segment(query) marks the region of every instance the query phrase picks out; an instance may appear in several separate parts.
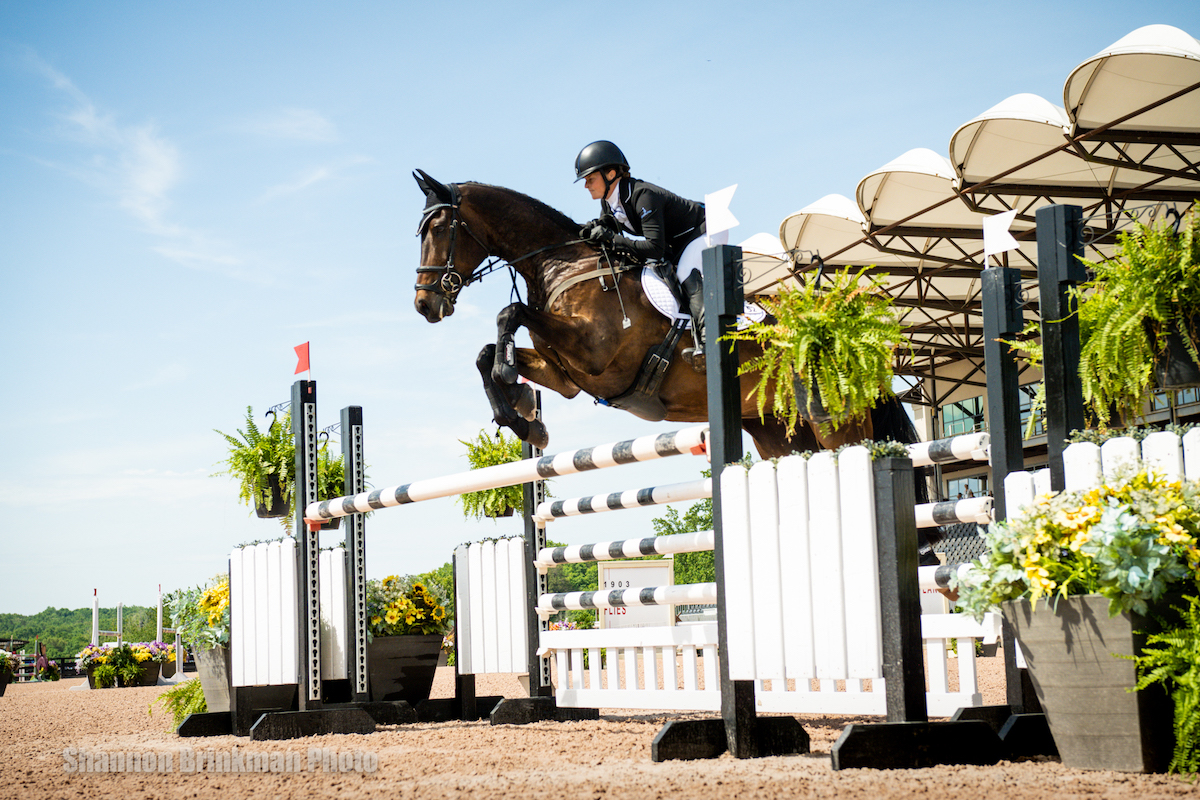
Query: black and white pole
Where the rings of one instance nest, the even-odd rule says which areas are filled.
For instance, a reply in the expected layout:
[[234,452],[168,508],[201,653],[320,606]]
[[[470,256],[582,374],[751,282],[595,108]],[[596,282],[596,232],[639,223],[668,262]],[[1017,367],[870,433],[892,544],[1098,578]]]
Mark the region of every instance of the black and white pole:
[[[345,540],[348,562],[346,573],[346,598],[347,631],[352,635],[351,646],[347,648],[347,673],[350,677],[352,698],[356,703],[369,701],[367,654],[365,540],[365,517],[361,513],[346,517]],[[362,407],[350,406],[341,410],[340,423],[345,480],[344,491],[348,496],[365,491],[365,464],[363,452],[363,428]]]
[[1023,329],[1023,314],[1020,304],[1020,271],[1005,267],[995,267],[982,270],[982,288],[985,370],[987,377],[987,400],[992,474],[991,478],[995,491],[994,514],[997,521],[1006,519],[1006,509],[1003,489],[1005,476],[1024,469],[1023,445],[1020,419],[1018,370],[1012,346],[1008,342]]
[[[522,498],[525,542],[526,600],[524,607],[527,611],[527,633],[529,676],[529,697],[553,697],[553,688],[550,655],[539,655],[541,634],[548,629],[548,622],[534,612],[541,595],[549,591],[548,574],[535,568],[534,559],[547,545],[544,520],[535,519],[534,511],[546,502],[545,480],[540,478],[523,483]],[[543,458],[542,449],[524,441],[521,455],[532,463],[539,463]],[[541,421],[542,408],[540,390],[535,395],[535,419]]]
[[702,255],[706,317],[707,399],[710,429],[708,446],[712,471],[713,492],[714,556],[717,597],[719,672],[721,688],[721,712],[729,751],[736,759],[758,756],[756,701],[754,682],[730,679],[726,593],[720,478],[724,466],[742,459],[741,401],[737,373],[739,361],[737,343],[722,341],[723,337],[736,329],[737,317],[744,310],[744,292],[741,276],[741,247],[720,245],[706,250]]
[[301,584],[298,598],[301,627],[299,639],[300,656],[299,697],[299,711],[321,708],[322,687],[321,664],[319,566],[319,531],[310,527],[304,519],[306,507],[318,499],[317,470],[317,397],[315,381],[300,380],[293,383],[291,401],[293,432],[295,436],[295,488],[294,503],[296,511],[295,528],[299,546]]
[[[1067,437],[1073,429],[1084,429],[1082,389],[1078,368],[1081,350],[1076,300],[1071,291],[1077,284],[1087,280],[1086,271],[1079,258],[1083,255],[1082,232],[1082,209],[1078,206],[1055,205],[1039,208],[1036,213],[1037,227],[1039,296],[1042,322],[1043,370],[1046,393],[1046,430],[1051,489],[1062,492],[1066,487],[1063,457]],[[998,483],[996,495],[1001,494],[1002,484]]]

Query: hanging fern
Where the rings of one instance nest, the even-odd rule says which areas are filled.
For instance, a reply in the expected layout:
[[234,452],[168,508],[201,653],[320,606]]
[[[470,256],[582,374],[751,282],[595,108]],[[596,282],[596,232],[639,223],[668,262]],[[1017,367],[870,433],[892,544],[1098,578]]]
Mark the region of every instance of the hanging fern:
[[[795,289],[784,287],[775,298],[763,298],[759,302],[773,318],[725,335],[726,340],[753,341],[762,347],[762,354],[743,361],[738,374],[759,372],[756,394],[759,415],[764,418],[768,407],[773,415],[785,421],[790,436],[803,413],[798,406],[793,379],[798,375],[805,386],[815,387],[832,419],[821,428],[827,431],[861,419],[883,398],[890,396],[895,349],[906,344],[890,298],[882,291],[883,279],[868,276],[866,267],[853,274],[846,267],[818,285],[816,280],[805,281]],[[808,407],[803,411],[811,413],[814,394],[809,390]]]
[[[514,436],[508,437],[498,430],[494,438],[488,435],[483,429],[474,440],[459,440],[467,449],[466,456],[472,470],[517,461],[522,458],[521,440]],[[477,518],[502,516],[509,509],[521,509],[523,500],[522,485],[517,485],[460,494],[464,516]]]
[[1179,333],[1191,358],[1200,365],[1200,356],[1191,334],[1200,318],[1200,202],[1190,210],[1178,234],[1168,221],[1153,227],[1135,221],[1133,230],[1119,234],[1115,257],[1101,262],[1082,261],[1092,270],[1095,278],[1077,289],[1082,349],[1079,368],[1085,402],[1103,427],[1110,422],[1114,409],[1125,425],[1139,421],[1153,388],[1154,357],[1166,350],[1168,334]]

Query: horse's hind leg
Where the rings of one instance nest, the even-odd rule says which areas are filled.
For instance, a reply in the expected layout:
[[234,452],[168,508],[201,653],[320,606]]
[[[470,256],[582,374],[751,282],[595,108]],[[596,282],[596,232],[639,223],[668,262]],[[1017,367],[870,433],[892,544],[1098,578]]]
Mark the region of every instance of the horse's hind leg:
[[774,417],[768,417],[764,420],[755,416],[742,419],[742,428],[752,437],[761,459],[782,457],[796,452],[815,451],[821,448],[806,424],[801,423],[790,438],[787,434],[785,423]]
[[548,442],[548,434],[544,425],[538,420],[527,420],[511,403],[503,385],[498,384],[493,380],[492,369],[496,359],[496,345],[488,344],[480,351],[476,363],[483,379],[485,393],[492,408],[494,422],[501,426],[510,428],[518,438],[540,448],[544,448]]

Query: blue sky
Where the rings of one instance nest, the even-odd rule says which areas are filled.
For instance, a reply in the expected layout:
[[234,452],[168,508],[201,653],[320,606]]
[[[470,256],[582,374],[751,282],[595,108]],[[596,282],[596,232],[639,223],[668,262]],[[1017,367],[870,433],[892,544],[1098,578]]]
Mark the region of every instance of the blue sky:
[[[595,205],[573,180],[572,161],[583,144],[603,137],[620,143],[637,175],[694,198],[736,183],[734,241],[762,231],[775,234],[783,217],[831,191],[851,196],[859,178],[914,146],[944,152],[956,127],[1014,93],[1033,92],[1058,103],[1070,69],[1138,26],[1165,22],[1200,36],[1200,9],[1190,0],[1139,6],[1105,0],[1086,4],[842,3],[343,3],[36,3],[10,0],[0,5],[0,272],[3,288],[0,413],[7,446],[0,491],[5,527],[0,613],[89,605],[94,587],[104,604],[153,604],[156,590],[192,585],[223,569],[231,546],[279,532],[238,504],[233,480],[213,476],[225,450],[214,428],[233,432],[250,404],[258,415],[289,397],[296,344],[311,340],[323,428],[348,404],[364,406],[366,451],[373,485],[388,486],[466,469],[459,440],[494,427],[473,363],[510,291],[503,273],[465,291],[455,316],[431,327],[411,307],[419,246],[414,234],[423,198],[409,175],[418,166],[442,181],[476,180],[519,189],[582,221],[595,215]],[[381,512],[368,522],[368,573],[373,577],[436,568],[464,540],[520,533],[519,521],[469,522],[448,499]],[[552,452],[671,429],[589,403],[545,397]],[[560,498],[693,479],[705,464],[692,457],[560,480],[552,489]],[[655,513],[638,511],[551,524],[551,537],[573,543],[645,535]]]

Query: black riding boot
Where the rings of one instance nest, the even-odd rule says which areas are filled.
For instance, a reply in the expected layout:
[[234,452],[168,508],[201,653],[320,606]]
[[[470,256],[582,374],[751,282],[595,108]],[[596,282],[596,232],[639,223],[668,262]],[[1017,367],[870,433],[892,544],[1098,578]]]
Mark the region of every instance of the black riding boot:
[[694,347],[684,349],[682,355],[685,361],[698,373],[706,373],[706,359],[704,347],[705,337],[705,317],[704,296],[702,278],[698,271],[693,270],[683,282],[681,287],[686,300],[686,305],[691,316]]

